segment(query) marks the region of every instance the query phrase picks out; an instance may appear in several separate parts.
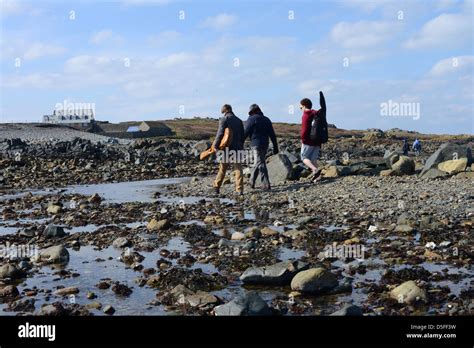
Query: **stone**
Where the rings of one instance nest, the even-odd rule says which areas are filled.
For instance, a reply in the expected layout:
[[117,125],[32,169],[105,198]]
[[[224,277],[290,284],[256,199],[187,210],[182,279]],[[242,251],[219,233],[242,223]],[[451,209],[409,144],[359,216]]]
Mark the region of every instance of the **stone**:
[[361,308],[355,305],[347,304],[346,304],[339,310],[329,315],[332,316],[362,316],[363,314],[363,312]]
[[331,166],[326,169],[323,169],[321,174],[322,174],[323,177],[332,178],[339,177],[339,173],[337,167],[335,166]]
[[79,289],[76,287],[65,287],[67,288],[62,288],[55,291],[54,294],[56,295],[63,296],[72,294],[76,294],[79,293]]
[[211,147],[211,143],[209,141],[205,140],[202,140],[197,142],[192,146],[191,151],[192,155],[197,156],[199,156],[201,152],[202,152],[210,148]]
[[115,313],[115,309],[110,305],[106,305],[103,309],[103,313],[110,315],[114,314]]
[[412,226],[413,224],[413,220],[410,216],[410,215],[406,213],[402,213],[397,219],[397,225],[408,225]]
[[245,284],[279,285],[289,285],[293,277],[300,271],[307,269],[308,265],[305,263],[297,261],[284,261],[272,265],[260,267],[251,267],[246,269],[240,277],[240,280]]
[[234,232],[233,234],[232,232],[231,240],[244,240],[245,238],[245,234],[241,232]]
[[169,221],[166,219],[159,220],[159,221],[154,218],[147,223],[147,230],[149,230],[151,232],[161,231],[169,226]]
[[40,252],[39,256],[39,260],[46,263],[67,263],[69,260],[69,253],[66,248],[62,245],[55,245],[57,246],[52,246]]
[[0,300],[2,301],[6,301],[11,300],[19,296],[20,295],[18,290],[16,286],[12,285],[8,285],[1,288],[0,289]]
[[198,291],[194,294],[192,294],[185,297],[186,302],[192,307],[202,307],[215,304],[219,301],[216,296],[213,295],[207,292],[202,291]]
[[421,177],[424,179],[430,179],[445,178],[449,175],[447,173],[436,168],[431,168],[424,172],[423,176]]
[[294,164],[298,162],[299,160],[299,158],[292,153],[290,153],[290,152],[286,150],[281,153],[286,156],[292,164]]
[[87,201],[90,203],[95,204],[100,204],[102,201],[102,196],[101,198],[99,194],[98,194],[97,193],[93,194],[93,195],[89,197]]
[[330,290],[336,287],[338,283],[336,276],[332,273],[321,267],[317,267],[319,268],[314,268],[297,273],[294,277],[291,282],[291,290],[298,291],[306,293],[316,293],[325,292]]
[[474,171],[470,171],[468,172],[462,172],[455,175],[455,178],[464,179],[474,179]]
[[414,228],[411,226],[407,224],[399,224],[401,225],[397,225],[394,230],[395,232],[404,233],[410,233],[414,231]]
[[262,232],[257,228],[252,228],[245,233],[245,237],[250,239],[254,238],[255,239],[260,239],[262,236]]
[[224,220],[221,216],[217,215],[208,215],[204,218],[204,222],[206,223],[213,224],[222,224]]
[[38,313],[38,315],[43,316],[59,316],[63,314],[64,312],[64,307],[60,304],[49,304],[41,307]]
[[389,176],[393,176],[395,175],[395,171],[391,169],[386,169],[388,170],[384,170],[380,171],[379,175],[382,176],[388,177]]
[[336,166],[338,175],[341,176],[345,176],[350,175],[352,174],[352,170],[350,166],[338,166],[340,165]]
[[63,227],[58,226],[54,225],[48,225],[45,229],[43,233],[44,236],[48,238],[60,238],[66,235],[66,234]]
[[113,247],[120,249],[122,248],[131,246],[131,242],[126,238],[124,237],[120,237],[116,239],[112,242]]
[[255,316],[269,315],[273,314],[271,310],[263,299],[255,292],[250,292],[246,294],[239,296],[235,298],[231,301],[223,305],[218,306],[214,308],[214,312],[216,316]]
[[388,168],[391,169],[393,164],[397,162],[399,160],[400,154],[394,151],[386,150],[384,155],[383,158],[385,161]]
[[464,145],[460,145],[452,143],[444,143],[439,147],[437,151],[430,156],[426,161],[422,171],[419,176],[424,177],[425,175],[430,169],[437,168],[440,163],[452,160],[458,160],[463,158],[467,158],[467,165],[470,165],[472,162],[472,152],[470,147]]
[[7,263],[1,266],[0,267],[0,279],[6,279],[4,278],[15,279],[19,279],[24,277],[26,273],[21,270],[15,265]]
[[62,207],[58,205],[49,205],[47,209],[47,212],[50,214],[55,215],[61,212],[62,211]]
[[425,250],[424,255],[425,258],[430,261],[438,261],[442,260],[442,256],[437,253],[434,252],[429,250]]
[[26,298],[24,299],[20,299],[13,302],[9,303],[8,308],[9,311],[18,312],[34,312],[35,308],[35,299],[31,298]]
[[306,237],[307,233],[307,231],[305,230],[299,230],[293,229],[295,230],[286,231],[281,234],[284,236],[293,239],[302,238]]
[[279,232],[269,227],[265,227],[261,229],[261,233],[263,237],[267,237],[272,236],[279,235]]
[[267,161],[267,166],[269,177],[270,183],[273,185],[283,184],[286,180],[290,180],[294,178],[292,178],[293,168],[291,162],[285,154],[279,154],[271,156]]
[[93,309],[100,310],[102,308],[102,304],[100,302],[94,301],[93,302],[86,304],[86,308],[89,309]]
[[426,301],[426,292],[418,287],[414,281],[406,281],[392,290],[389,295],[400,303],[405,303],[410,304],[416,301]]
[[446,172],[450,175],[462,172],[466,169],[467,165],[467,158],[460,158],[462,159],[454,160],[450,160],[443,162],[439,163],[437,167],[440,170]]
[[398,175],[410,175],[414,173],[415,171],[415,162],[410,158],[406,156],[400,156],[398,160],[391,167],[391,168],[397,176]]

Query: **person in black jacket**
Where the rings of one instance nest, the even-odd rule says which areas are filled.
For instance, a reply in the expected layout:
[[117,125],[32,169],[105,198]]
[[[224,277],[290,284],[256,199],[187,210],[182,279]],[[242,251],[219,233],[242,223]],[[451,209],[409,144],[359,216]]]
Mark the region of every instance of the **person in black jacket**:
[[264,116],[260,108],[257,104],[251,104],[249,111],[249,117],[245,124],[244,137],[244,142],[247,137],[249,137],[251,141],[251,146],[255,157],[255,163],[252,169],[250,181],[251,188],[255,188],[255,183],[258,176],[260,174],[263,187],[266,190],[270,190],[270,183],[268,175],[268,171],[266,165],[266,155],[269,145],[269,139],[271,139],[273,146],[273,153],[276,154],[279,152],[278,145],[276,137],[271,120],[268,117]]
[[[237,153],[243,150],[244,138],[244,131],[243,122],[234,114],[230,105],[226,104],[221,107],[221,112],[223,115],[219,120],[219,125],[213,145],[212,145],[214,149],[218,149],[224,135],[225,129],[229,128],[232,135],[231,142],[226,150],[227,153],[232,152]],[[242,165],[239,161],[227,159],[219,160],[219,170],[216,178],[213,184],[214,189],[216,194],[219,194],[227,170],[232,164],[234,168],[236,181],[235,182],[237,195],[243,195],[243,180]],[[234,156],[234,158],[238,158],[238,156]]]

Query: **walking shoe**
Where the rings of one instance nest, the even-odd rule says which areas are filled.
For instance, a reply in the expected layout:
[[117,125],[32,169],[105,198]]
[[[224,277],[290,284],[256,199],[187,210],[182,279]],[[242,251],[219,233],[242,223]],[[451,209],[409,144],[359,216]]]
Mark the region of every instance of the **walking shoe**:
[[317,171],[312,173],[308,178],[309,178],[309,180],[313,181],[318,178],[320,177],[322,171],[321,169]]

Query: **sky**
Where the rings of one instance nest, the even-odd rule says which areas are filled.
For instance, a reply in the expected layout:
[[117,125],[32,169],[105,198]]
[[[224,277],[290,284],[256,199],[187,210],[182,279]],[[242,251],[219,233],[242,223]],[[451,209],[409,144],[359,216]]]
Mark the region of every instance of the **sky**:
[[51,114],[58,103],[89,103],[94,106],[96,119],[116,122],[201,117],[219,117],[221,104],[231,103],[237,116],[246,120],[249,104],[258,103],[266,115],[276,122],[300,123],[299,101],[305,97],[312,99],[315,108],[319,107],[318,92],[323,91],[326,97],[328,122],[345,129],[394,128],[441,134],[474,134],[474,75],[473,0],[334,0],[241,0],[189,1],[167,0],[66,1],[52,0],[0,0],[0,122],[39,122],[44,114]]

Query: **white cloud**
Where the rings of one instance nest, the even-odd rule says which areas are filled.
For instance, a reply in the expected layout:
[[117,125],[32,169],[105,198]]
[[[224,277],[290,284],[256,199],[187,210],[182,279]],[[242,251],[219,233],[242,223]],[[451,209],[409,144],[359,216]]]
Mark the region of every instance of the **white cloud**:
[[90,43],[97,45],[104,43],[108,41],[117,43],[122,41],[122,38],[119,36],[114,34],[112,30],[106,29],[101,31],[93,33],[90,39]]
[[182,53],[177,53],[171,54],[158,60],[154,66],[157,68],[163,69],[166,68],[170,68],[174,66],[180,66],[181,68],[185,65],[189,65],[192,64],[198,60],[198,56],[197,55],[184,52],[180,52]]
[[10,37],[5,34],[5,39],[1,43],[1,53],[2,59],[9,59],[22,58],[26,60],[33,60],[38,59],[42,57],[49,56],[59,55],[67,51],[66,48],[59,45],[52,44],[48,44],[41,42],[28,42],[23,39],[14,37]]
[[34,43],[29,47],[28,47],[24,53],[23,57],[26,59],[31,60],[39,58],[44,56],[57,55],[64,53],[66,50],[64,47],[36,42],[38,43]]
[[420,32],[415,35],[404,43],[404,46],[411,49],[420,48],[431,48],[429,47],[439,48],[458,47],[467,44],[472,43],[473,37],[472,31],[473,33],[472,17],[466,14],[441,14],[441,15],[425,23]]
[[212,17],[207,17],[201,24],[202,27],[213,28],[211,29],[218,30],[222,30],[236,23],[238,19],[238,17],[234,15],[225,13],[222,13]]
[[353,49],[373,47],[389,41],[391,38],[397,31],[400,26],[399,22],[373,21],[361,21],[353,23],[347,22],[340,22],[335,25],[331,31],[331,37],[333,41],[345,48]]
[[429,73],[430,76],[437,77],[461,74],[472,75],[474,66],[474,56],[460,56],[448,58],[441,60],[435,64],[432,68]]

